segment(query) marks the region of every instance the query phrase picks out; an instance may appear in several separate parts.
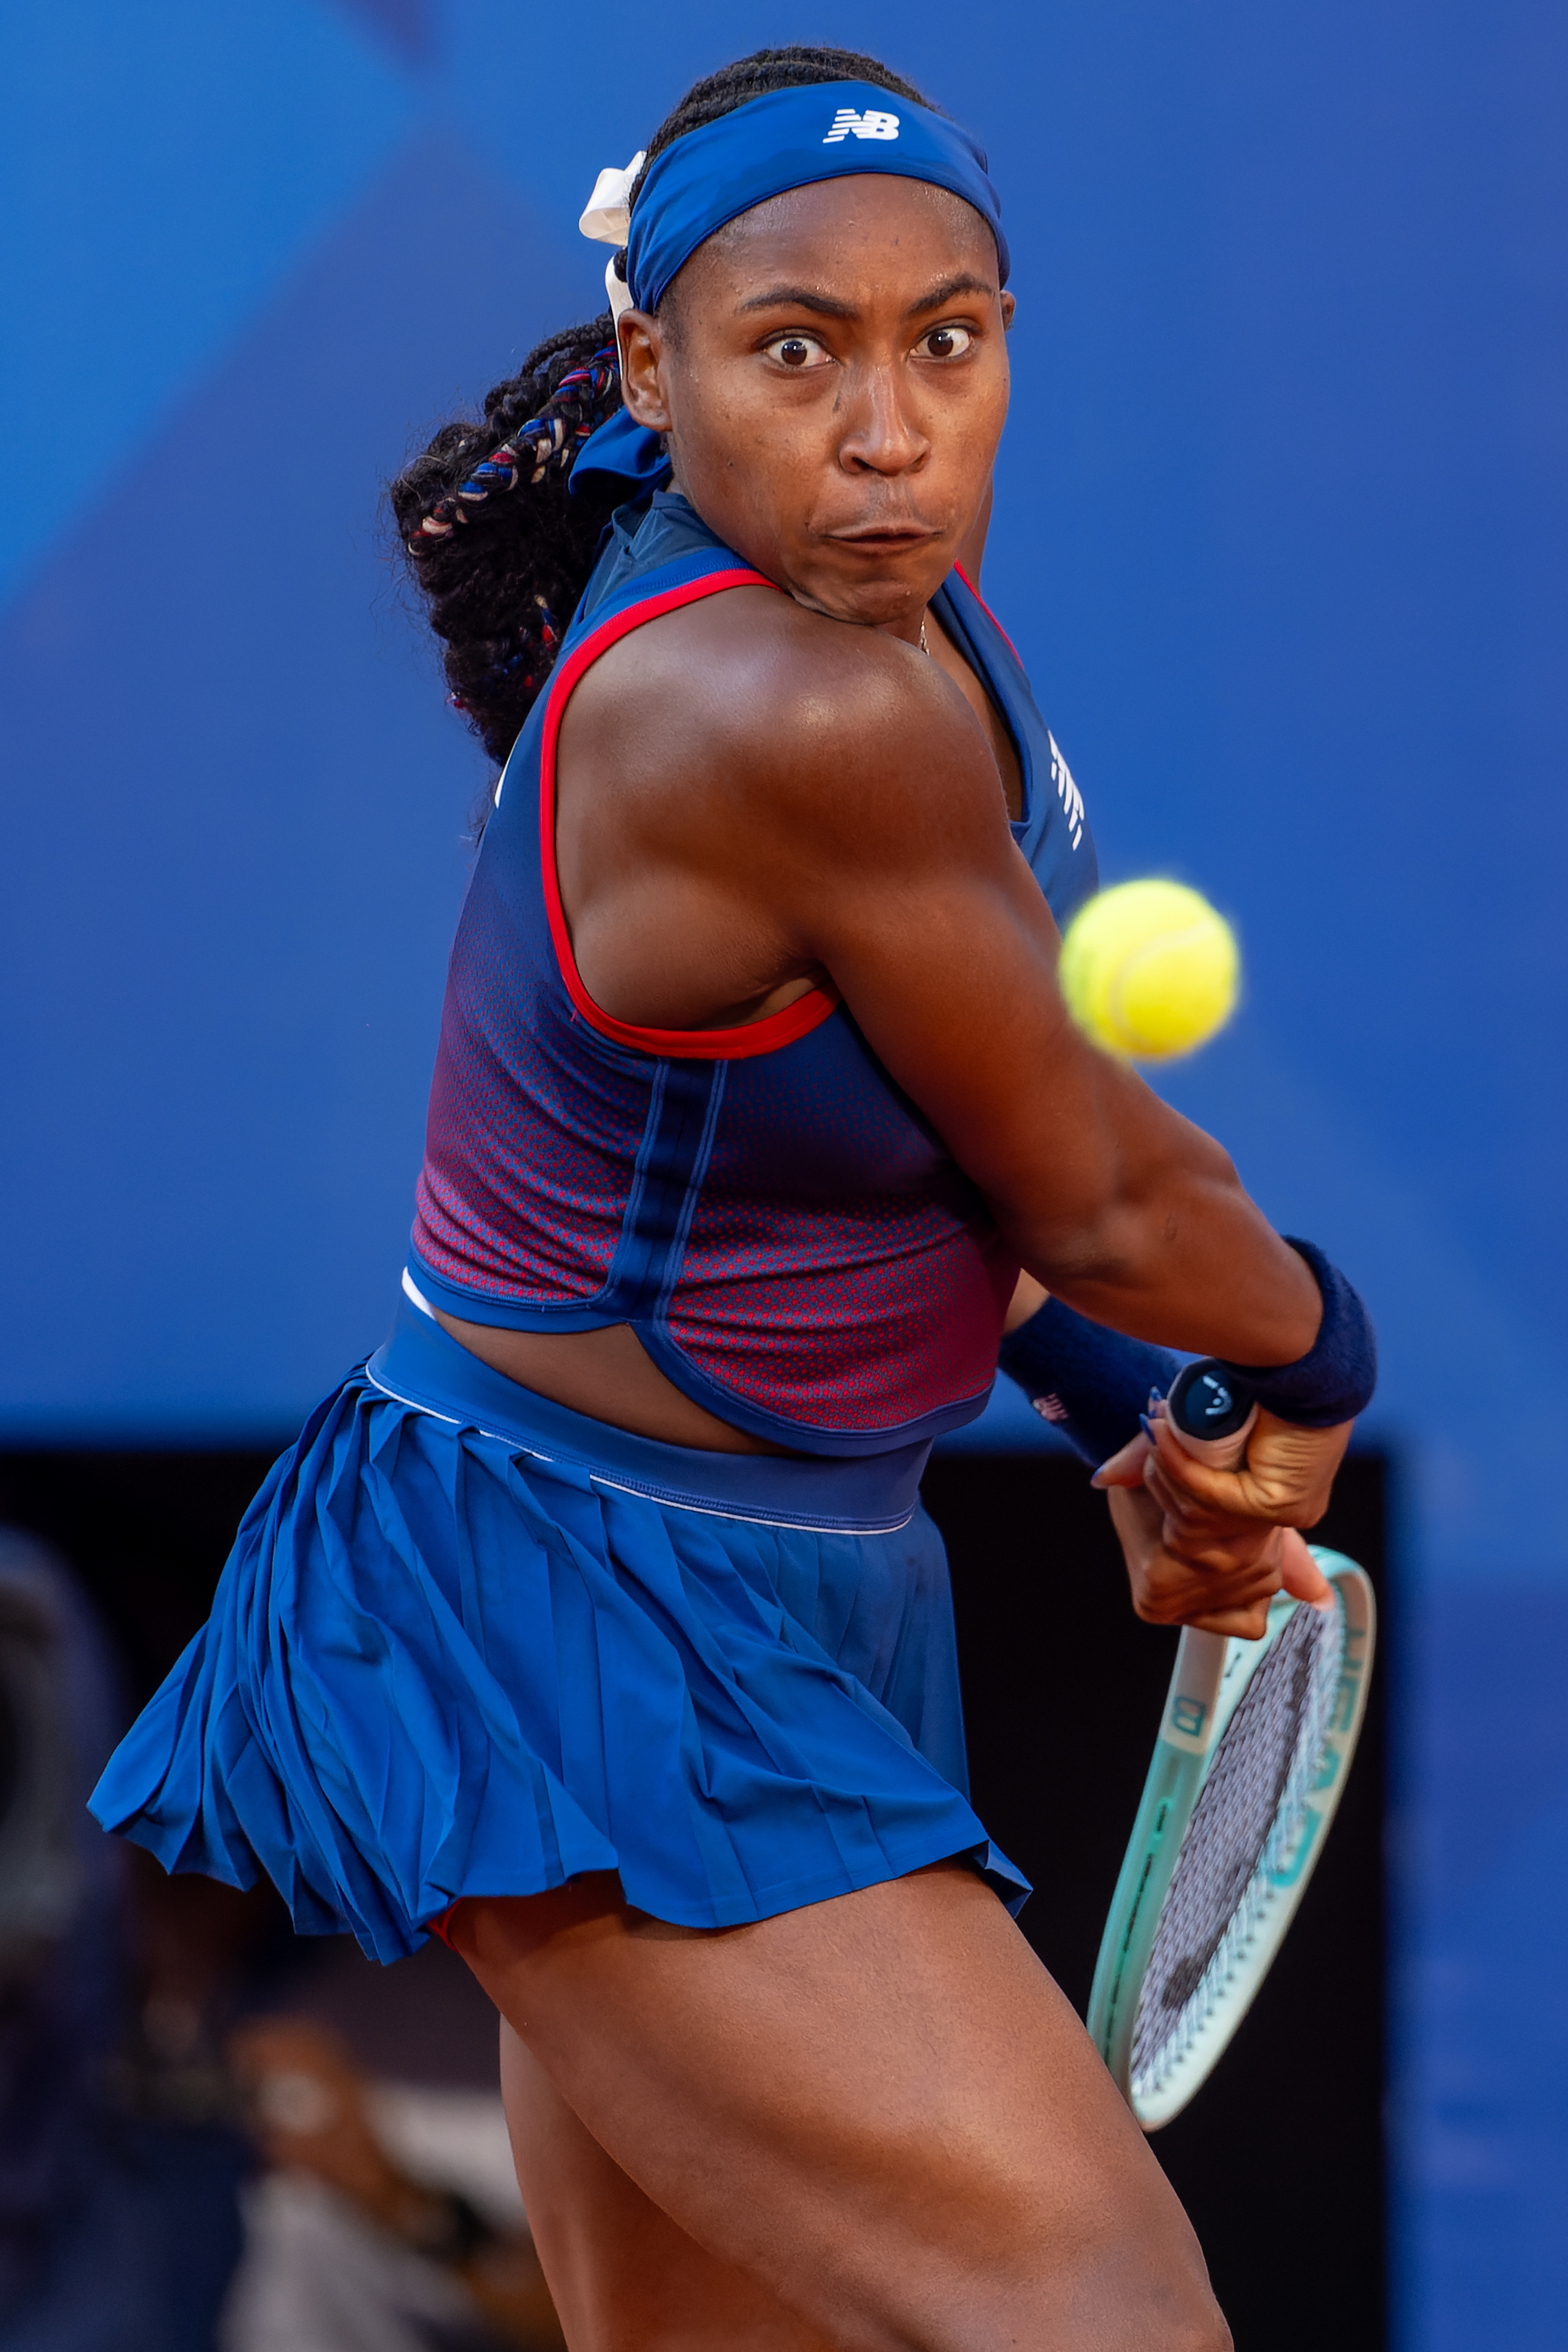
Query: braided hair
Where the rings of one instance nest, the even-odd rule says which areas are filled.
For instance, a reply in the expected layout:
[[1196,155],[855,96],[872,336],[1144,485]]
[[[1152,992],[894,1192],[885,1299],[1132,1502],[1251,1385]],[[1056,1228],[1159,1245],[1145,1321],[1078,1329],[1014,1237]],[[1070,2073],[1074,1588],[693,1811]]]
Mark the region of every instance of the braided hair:
[[[432,629],[442,642],[449,697],[497,764],[503,763],[543,685],[588,577],[605,523],[622,491],[610,479],[585,476],[582,494],[568,497],[568,476],[585,438],[621,407],[617,347],[612,317],[607,312],[542,341],[527,355],[517,373],[486,394],[483,419],[447,423],[390,486],[390,501],[414,583],[426,601]],[[648,141],[647,162],[682,136],[773,90],[844,80],[867,81],[916,104],[927,103],[912,86],[868,57],[831,47],[794,46],[759,51],[697,82]],[[617,275],[626,276],[625,252],[615,257]]]

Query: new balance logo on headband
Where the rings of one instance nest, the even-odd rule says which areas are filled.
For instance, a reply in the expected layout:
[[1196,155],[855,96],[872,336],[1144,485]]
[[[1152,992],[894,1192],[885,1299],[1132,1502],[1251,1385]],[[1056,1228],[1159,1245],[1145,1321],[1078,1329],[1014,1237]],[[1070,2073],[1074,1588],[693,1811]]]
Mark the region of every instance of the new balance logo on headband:
[[833,126],[822,143],[837,143],[852,135],[858,139],[894,140],[899,137],[900,119],[897,114],[874,110],[858,111],[850,106],[837,110]]

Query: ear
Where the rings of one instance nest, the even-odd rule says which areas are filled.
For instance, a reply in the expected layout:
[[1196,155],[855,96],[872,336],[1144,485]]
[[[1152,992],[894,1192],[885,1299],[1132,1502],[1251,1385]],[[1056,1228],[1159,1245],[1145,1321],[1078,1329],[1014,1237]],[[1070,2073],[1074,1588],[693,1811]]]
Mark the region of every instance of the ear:
[[626,408],[637,423],[657,433],[668,433],[671,421],[660,375],[663,337],[658,320],[633,308],[622,313],[617,324],[621,362],[622,397]]
[[1013,326],[1016,305],[1016,296],[1009,290],[1004,290],[1000,297],[1000,303],[1005,331],[1010,331]]

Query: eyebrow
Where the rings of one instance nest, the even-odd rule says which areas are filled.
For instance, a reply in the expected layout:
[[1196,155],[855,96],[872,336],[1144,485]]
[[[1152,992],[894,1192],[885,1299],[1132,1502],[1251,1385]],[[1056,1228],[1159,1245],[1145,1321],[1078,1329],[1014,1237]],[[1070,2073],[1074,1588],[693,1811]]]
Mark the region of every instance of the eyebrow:
[[[855,305],[810,288],[789,285],[772,288],[738,304],[737,315],[772,308],[794,307],[825,317],[854,319],[858,314]],[[993,282],[965,271],[952,277],[908,307],[903,316],[908,320],[944,306],[957,296],[967,293],[994,299],[998,289]]]

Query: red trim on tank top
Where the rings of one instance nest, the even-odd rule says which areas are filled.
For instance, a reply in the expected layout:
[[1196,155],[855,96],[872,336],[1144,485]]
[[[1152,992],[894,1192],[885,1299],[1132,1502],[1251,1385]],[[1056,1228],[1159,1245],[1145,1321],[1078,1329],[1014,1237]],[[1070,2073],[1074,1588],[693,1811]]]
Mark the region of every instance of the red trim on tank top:
[[1010,636],[984,599],[975,583],[972,581],[960,564],[955,563],[953,569],[1002,637],[1022,669],[1022,658]]
[[646,1050],[663,1058],[741,1059],[775,1051],[811,1033],[837,1009],[838,993],[815,987],[779,1012],[748,1024],[709,1030],[666,1030],[625,1023],[607,1013],[588,993],[577,968],[560,894],[554,840],[556,743],[568,698],[584,674],[611,646],[645,622],[721,591],[742,586],[777,587],[766,576],[745,566],[711,573],[636,604],[604,623],[577,646],[551,680],[541,741],[541,848],[543,891],[552,937],[563,979],[575,1009],[594,1028],[619,1043]]

